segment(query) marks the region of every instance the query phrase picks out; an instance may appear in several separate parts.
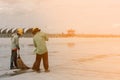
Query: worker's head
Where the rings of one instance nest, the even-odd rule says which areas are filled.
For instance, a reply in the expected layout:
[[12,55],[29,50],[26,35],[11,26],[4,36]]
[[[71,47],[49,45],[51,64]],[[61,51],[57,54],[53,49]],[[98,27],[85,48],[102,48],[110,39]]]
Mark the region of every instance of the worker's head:
[[37,27],[33,28],[32,29],[32,34],[35,35],[36,33],[42,31]]
[[23,34],[23,28],[18,28],[17,30],[17,34],[20,36],[24,35]]

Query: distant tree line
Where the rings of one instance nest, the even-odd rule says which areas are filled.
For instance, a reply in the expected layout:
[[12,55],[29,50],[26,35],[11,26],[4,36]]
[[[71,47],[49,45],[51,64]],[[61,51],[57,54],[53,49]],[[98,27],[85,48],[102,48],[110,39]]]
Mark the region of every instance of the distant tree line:
[[[120,35],[106,34],[108,35],[102,34],[75,34],[75,31],[71,29],[69,30],[68,30],[66,34],[62,33],[56,34],[51,34],[47,33],[48,36],[52,38],[62,38],[75,37],[89,38],[91,38],[104,37],[104,38],[108,37],[106,38],[116,37],[120,37]],[[11,37],[12,34],[16,32],[17,28],[0,28],[0,37]],[[23,28],[24,32],[23,38],[24,37],[32,37],[33,36],[32,33],[32,29],[34,28]]]

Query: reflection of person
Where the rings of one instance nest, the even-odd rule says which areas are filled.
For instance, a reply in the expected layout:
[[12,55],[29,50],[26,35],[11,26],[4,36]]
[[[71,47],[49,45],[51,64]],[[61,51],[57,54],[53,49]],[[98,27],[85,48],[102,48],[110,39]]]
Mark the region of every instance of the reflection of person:
[[12,48],[11,52],[11,56],[10,69],[14,69],[17,68],[17,50],[20,50],[19,43],[19,37],[22,36],[23,32],[23,29],[19,28],[20,29],[17,29],[16,33],[12,34],[11,41],[11,50]]
[[37,72],[40,72],[40,67],[41,59],[43,59],[43,63],[45,71],[45,72],[49,72],[49,68],[48,70],[49,66],[48,59],[48,51],[46,46],[46,42],[44,41],[48,41],[48,39],[47,35],[43,32],[40,32],[42,31],[38,28],[33,28],[32,32],[33,36],[34,34],[33,41],[35,48],[36,48],[34,52],[36,53],[36,59],[33,65],[32,69]]

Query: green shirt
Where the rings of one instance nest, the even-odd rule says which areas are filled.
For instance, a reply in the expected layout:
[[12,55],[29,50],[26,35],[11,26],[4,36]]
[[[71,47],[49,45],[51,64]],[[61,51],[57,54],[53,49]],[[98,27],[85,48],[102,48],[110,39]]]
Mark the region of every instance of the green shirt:
[[35,48],[34,53],[39,54],[43,54],[48,51],[46,45],[46,41],[48,41],[48,38],[46,34],[42,32],[38,32],[34,35],[33,40],[33,42],[36,49]]

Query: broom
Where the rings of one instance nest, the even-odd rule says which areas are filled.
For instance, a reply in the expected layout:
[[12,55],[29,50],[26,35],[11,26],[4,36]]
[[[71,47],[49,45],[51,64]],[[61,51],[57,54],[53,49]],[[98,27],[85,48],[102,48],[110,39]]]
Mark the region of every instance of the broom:
[[18,69],[24,70],[29,69],[31,69],[26,65],[25,65],[20,56],[20,51],[18,49],[18,53],[17,62]]

